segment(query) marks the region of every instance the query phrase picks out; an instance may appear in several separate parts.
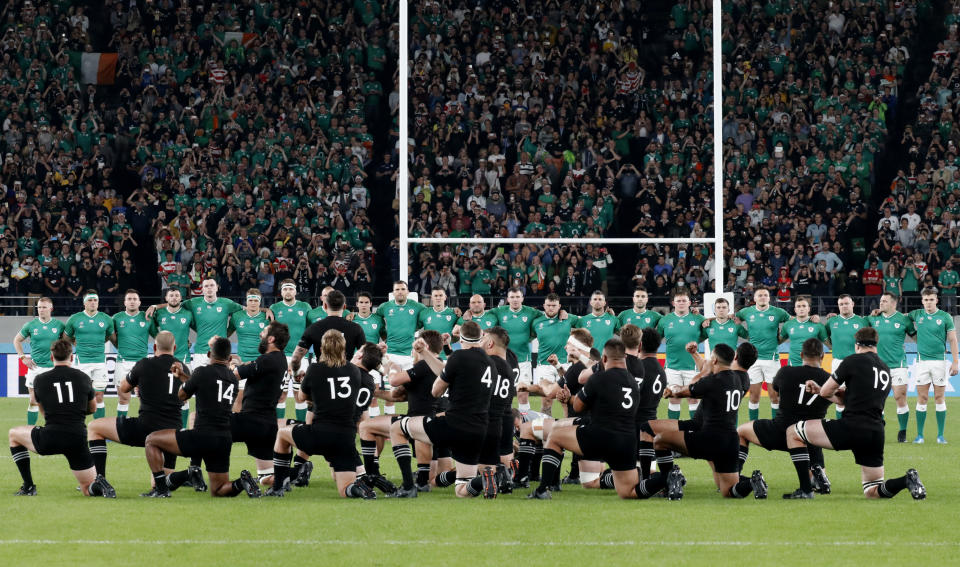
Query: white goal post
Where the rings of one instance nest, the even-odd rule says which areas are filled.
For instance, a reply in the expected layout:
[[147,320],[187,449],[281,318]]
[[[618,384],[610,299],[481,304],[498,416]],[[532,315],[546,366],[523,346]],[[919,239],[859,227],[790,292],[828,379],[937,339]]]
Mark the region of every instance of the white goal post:
[[707,238],[455,238],[411,237],[409,233],[408,213],[410,200],[409,169],[410,134],[408,105],[409,89],[408,18],[407,3],[400,2],[400,71],[403,75],[400,85],[399,102],[400,125],[398,191],[399,205],[399,268],[401,281],[409,281],[409,247],[413,244],[585,244],[590,243],[603,245],[620,244],[712,244],[714,293],[722,295],[724,282],[723,184],[722,133],[722,119],[721,0],[712,0],[713,123],[714,207],[713,237]]

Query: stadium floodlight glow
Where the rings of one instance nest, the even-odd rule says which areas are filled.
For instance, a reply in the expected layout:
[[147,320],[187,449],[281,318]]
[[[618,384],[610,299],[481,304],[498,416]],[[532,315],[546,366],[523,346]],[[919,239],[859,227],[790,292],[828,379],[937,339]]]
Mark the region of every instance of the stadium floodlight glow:
[[400,280],[409,281],[409,247],[413,244],[576,244],[612,245],[617,244],[712,244],[714,293],[722,294],[724,282],[723,187],[722,122],[722,96],[721,23],[722,9],[720,0],[713,0],[712,27],[713,109],[713,164],[714,168],[713,191],[714,218],[713,223],[713,236],[708,238],[521,238],[459,238],[413,237],[409,236],[409,168],[408,149],[409,131],[407,102],[408,98],[409,56],[407,49],[408,24],[406,3],[402,2],[400,6],[400,51],[402,80],[400,87],[400,172],[398,178],[398,189],[400,238],[399,261]]

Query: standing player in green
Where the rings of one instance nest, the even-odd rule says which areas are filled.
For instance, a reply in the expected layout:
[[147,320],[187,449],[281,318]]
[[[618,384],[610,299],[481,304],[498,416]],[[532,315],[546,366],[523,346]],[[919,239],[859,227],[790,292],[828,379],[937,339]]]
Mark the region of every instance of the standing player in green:
[[[854,301],[848,293],[838,296],[838,315],[830,316],[826,322],[826,326],[830,339],[832,354],[831,374],[835,372],[844,358],[855,353],[855,340],[854,336],[859,329],[870,326],[869,321],[865,318],[854,314]],[[836,418],[839,419],[843,410],[843,406],[836,404]]]
[[909,370],[906,359],[904,344],[906,335],[916,336],[916,329],[912,320],[906,315],[897,311],[898,295],[888,291],[882,294],[879,303],[880,308],[867,317],[869,323],[878,333],[879,338],[877,348],[878,356],[890,368],[893,392],[897,408],[897,415],[899,426],[897,441],[901,443],[906,441],[909,410],[907,403],[907,394]]
[[565,369],[569,366],[567,359],[566,346],[572,329],[578,318],[574,316],[569,316],[564,319],[560,318],[561,305],[559,296],[555,294],[549,294],[544,300],[544,312],[533,321],[533,331],[539,343],[537,365],[534,372],[535,383],[543,387],[543,381],[555,384],[559,381],[560,376],[558,370],[551,364],[550,357],[555,354],[561,367]]
[[[262,294],[257,288],[252,288],[247,291],[244,309],[233,314],[229,322],[226,336],[236,333],[238,342],[237,353],[243,363],[253,362],[259,355],[260,335],[262,331],[269,323],[264,312],[261,308],[262,300]],[[240,388],[242,391],[244,384],[240,383]]]
[[596,349],[602,351],[606,341],[613,337],[620,326],[620,320],[614,315],[607,312],[607,306],[604,294],[600,291],[594,291],[590,298],[591,313],[579,317],[573,326],[576,328],[582,328],[588,330],[594,338],[594,343]]
[[735,350],[739,342],[739,338],[748,336],[746,329],[731,318],[729,302],[724,297],[718,297],[715,302],[714,310],[715,316],[703,322],[700,340],[707,341],[704,352],[710,352],[716,344],[726,344]]
[[464,322],[471,320],[479,324],[482,330],[486,330],[497,325],[497,321],[490,314],[486,309],[484,297],[478,294],[470,296],[468,312],[464,313],[458,318],[457,323],[454,327],[452,333],[455,338],[459,338],[459,332],[460,328]]
[[98,311],[99,299],[96,290],[90,289],[85,292],[83,301],[84,311],[71,315],[64,328],[64,334],[72,340],[76,347],[76,367],[90,377],[95,391],[96,407],[93,419],[105,417],[105,407],[103,396],[108,383],[106,369],[105,344],[114,333],[113,320],[106,314]]
[[[311,306],[307,303],[296,299],[297,290],[296,283],[291,279],[284,279],[280,284],[281,301],[275,303],[268,308],[273,314],[275,321],[286,324],[289,330],[290,339],[284,349],[284,353],[289,367],[293,353],[308,323],[308,316],[311,311]],[[289,394],[288,390],[291,384],[292,374],[288,371],[283,387],[283,391],[276,407],[276,415],[278,420],[284,420],[286,413],[286,400]],[[295,407],[297,421],[305,420],[307,409],[307,403],[296,402]]]
[[[446,305],[447,297],[446,293],[443,289],[437,288],[431,291],[431,308],[421,310],[418,319],[418,324],[420,328],[428,330],[434,330],[440,333],[443,338],[445,344],[449,344],[452,339],[452,332],[457,323],[459,315],[454,309]],[[440,359],[445,361],[446,355],[441,351]]]
[[[675,386],[674,391],[690,385],[697,372],[695,361],[685,347],[690,342],[699,342],[701,326],[704,319],[701,315],[690,313],[690,296],[686,290],[681,289],[673,292],[672,302],[674,310],[659,320],[657,330],[665,340],[666,348],[666,359],[665,370],[668,385]],[[668,403],[668,419],[679,419],[681,410],[681,398],[670,397]],[[688,409],[692,417],[700,401],[688,397]]]
[[[916,410],[918,434],[913,443],[924,443],[923,432],[927,411],[930,384],[933,383],[938,431],[937,443],[945,445],[944,431],[946,414],[945,391],[948,378],[958,373],[958,341],[952,316],[937,307],[937,288],[929,287],[923,290],[921,294],[923,309],[912,311],[909,316],[916,328],[917,336],[918,359],[916,367],[916,380],[918,396]],[[949,341],[952,357],[948,374],[944,358],[944,344]]]
[[735,316],[746,326],[750,342],[757,348],[758,358],[748,371],[750,379],[748,410],[749,421],[759,420],[759,404],[763,382],[767,382],[772,415],[775,419],[779,404],[779,395],[772,389],[772,382],[781,366],[778,353],[779,347],[780,325],[790,319],[788,311],[770,305],[770,292],[765,289],[757,289],[754,294],[755,305],[741,309]]
[[813,321],[810,316],[810,298],[806,296],[798,296],[794,305],[795,316],[789,319],[782,327],[780,333],[780,342],[789,341],[790,345],[788,365],[796,367],[803,366],[802,353],[802,348],[805,341],[813,337],[823,342],[828,341],[828,334],[826,328],[822,323]]
[[641,329],[648,327],[655,328],[662,316],[658,312],[646,309],[648,301],[648,293],[644,287],[640,286],[633,291],[633,308],[621,312],[618,316],[620,327],[630,324],[636,325]]
[[[533,333],[533,323],[541,314],[537,309],[523,305],[524,296],[522,289],[514,287],[507,292],[507,305],[491,309],[485,317],[493,318],[495,325],[503,327],[509,335],[509,343],[508,348],[517,355],[520,371],[519,384],[533,384],[530,343]],[[529,394],[525,391],[517,391],[518,409],[522,412],[530,411]]]
[[[385,327],[382,317],[372,312],[373,303],[371,294],[367,292],[359,292],[356,297],[356,305],[357,311],[353,318],[354,322],[361,326],[364,331],[366,341],[375,344],[381,344]],[[379,388],[389,391],[389,384],[384,381],[382,375],[378,369],[368,369],[367,371],[374,379]],[[381,411],[377,398],[373,398],[368,409],[368,418],[379,417]],[[390,399],[384,399],[384,414],[389,415],[395,415],[394,402]]]
[[[20,360],[27,367],[26,382],[30,398],[28,407],[27,420],[27,425],[36,425],[39,414],[39,407],[36,401],[33,387],[36,376],[53,368],[50,351],[51,344],[60,338],[64,330],[63,324],[52,318],[53,304],[51,298],[43,297],[37,301],[37,318],[26,323],[20,330],[14,338],[13,344]],[[23,349],[23,344],[25,340],[30,340],[30,355],[25,355]]]
[[118,394],[117,417],[126,417],[132,392],[124,392],[120,391],[119,385],[127,376],[137,362],[148,355],[148,344],[153,328],[145,314],[140,311],[141,301],[139,293],[136,289],[127,289],[124,296],[124,311],[113,315],[113,320],[115,332],[114,342],[118,352],[114,373],[114,382],[117,386]]
[[377,308],[376,313],[384,322],[386,329],[386,335],[387,353],[391,361],[400,366],[400,370],[410,370],[413,365],[412,348],[421,311],[428,309],[425,305],[408,298],[409,291],[405,281],[396,281],[393,286],[393,299],[383,303]]
[[[192,313],[183,307],[180,290],[176,288],[169,288],[165,295],[166,306],[156,310],[151,314],[152,307],[147,310],[147,318],[151,320],[152,326],[152,332],[154,336],[161,331],[167,331],[173,334],[176,347],[174,355],[187,369],[191,362],[189,334],[194,322]],[[189,417],[189,401],[184,401],[181,411],[182,423],[182,428],[187,428]]]

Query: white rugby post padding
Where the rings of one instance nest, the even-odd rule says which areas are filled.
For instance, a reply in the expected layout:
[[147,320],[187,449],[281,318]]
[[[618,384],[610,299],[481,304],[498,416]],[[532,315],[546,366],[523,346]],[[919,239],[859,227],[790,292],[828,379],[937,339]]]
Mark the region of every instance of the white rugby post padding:
[[[721,0],[712,0],[712,53],[713,75],[713,128],[714,196],[713,200],[714,214],[713,232],[715,245],[713,253],[714,289],[715,294],[722,294],[725,281],[724,271],[723,194],[723,171],[722,106],[723,96],[721,28],[722,14]],[[728,300],[733,305],[732,296]]]

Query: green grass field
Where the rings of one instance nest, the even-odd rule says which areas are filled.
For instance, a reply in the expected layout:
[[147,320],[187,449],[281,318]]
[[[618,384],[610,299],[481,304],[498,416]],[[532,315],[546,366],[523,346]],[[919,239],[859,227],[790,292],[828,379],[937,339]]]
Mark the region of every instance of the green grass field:
[[[770,487],[770,500],[724,500],[717,494],[705,461],[677,460],[689,480],[683,501],[620,501],[612,491],[587,491],[578,486],[566,488],[549,502],[525,500],[526,490],[492,500],[458,501],[447,488],[409,500],[358,501],[338,499],[326,465],[319,462],[310,485],[276,500],[218,499],[183,488],[168,500],[144,500],[138,496],[150,486],[143,450],[110,443],[107,476],[119,492],[116,500],[85,498],[78,493],[64,457],[31,458],[39,495],[30,499],[11,496],[22,482],[8,453],[0,459],[0,557],[3,565],[123,565],[188,560],[197,565],[269,565],[277,562],[322,565],[532,565],[637,564],[653,560],[676,565],[797,565],[828,564],[912,565],[957,564],[960,493],[957,482],[958,445],[935,445],[935,420],[929,416],[926,445],[895,444],[895,426],[887,426],[886,476],[900,476],[910,466],[917,468],[929,494],[926,501],[914,502],[906,491],[893,500],[866,501],[861,493],[859,471],[849,453],[828,452],[825,458],[834,493],[809,501],[781,501],[780,494],[796,488],[796,477],[788,455],[752,448],[746,469],[762,469]],[[0,399],[0,424],[4,429],[24,422],[26,400]],[[235,445],[231,473],[255,466],[241,445]],[[389,478],[400,479],[389,448],[381,464]],[[107,401],[108,415],[114,415],[115,398]],[[893,416],[892,398],[886,412]],[[948,419],[947,438],[953,440]],[[765,404],[760,416],[770,415]]]

